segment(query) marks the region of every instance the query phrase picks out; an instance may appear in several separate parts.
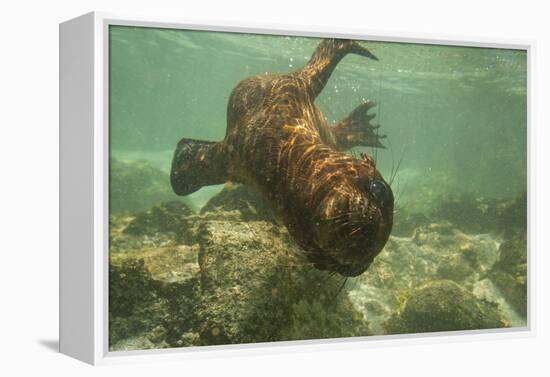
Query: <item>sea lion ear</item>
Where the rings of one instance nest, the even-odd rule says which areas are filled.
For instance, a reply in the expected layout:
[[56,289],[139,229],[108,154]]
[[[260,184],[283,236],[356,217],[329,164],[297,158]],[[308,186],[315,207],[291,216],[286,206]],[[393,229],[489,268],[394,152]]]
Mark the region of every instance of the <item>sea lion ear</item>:
[[372,167],[377,167],[375,166],[375,162],[373,158],[373,157],[364,152],[363,151],[360,155],[364,162],[365,160],[368,164],[374,166]]

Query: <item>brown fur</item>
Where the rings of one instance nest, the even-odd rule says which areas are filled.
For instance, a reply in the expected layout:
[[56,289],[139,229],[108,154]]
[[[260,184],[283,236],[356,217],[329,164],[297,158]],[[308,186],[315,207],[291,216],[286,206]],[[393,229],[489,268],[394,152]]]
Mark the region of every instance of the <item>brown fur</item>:
[[372,117],[366,113],[375,104],[367,102],[359,106],[346,118],[331,128],[314,101],[324,87],[337,64],[348,53],[354,53],[378,60],[368,50],[354,41],[329,39],[321,42],[307,65],[297,72],[285,75],[264,75],[248,78],[239,83],[232,92],[228,103],[226,136],[220,144],[184,139],[180,141],[174,157],[171,176],[173,189],[177,194],[186,195],[206,185],[223,183],[229,180],[256,186],[281,216],[291,235],[306,252],[309,259],[317,268],[332,270],[347,276],[355,276],[365,271],[387,241],[392,226],[393,196],[370,157],[354,158],[342,152],[356,145],[383,147],[375,131],[377,127],[370,124]]

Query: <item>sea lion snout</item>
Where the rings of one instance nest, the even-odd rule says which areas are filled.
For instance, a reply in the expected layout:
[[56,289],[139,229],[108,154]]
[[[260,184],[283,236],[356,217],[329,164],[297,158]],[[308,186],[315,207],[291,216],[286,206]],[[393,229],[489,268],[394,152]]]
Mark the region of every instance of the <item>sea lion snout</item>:
[[316,224],[317,243],[323,256],[322,261],[317,263],[319,267],[337,271],[341,274],[347,276],[355,276],[360,274],[368,268],[376,255],[380,253],[389,237],[393,222],[393,194],[389,185],[380,178],[371,180],[346,187],[338,187],[326,196],[319,207],[319,213]]

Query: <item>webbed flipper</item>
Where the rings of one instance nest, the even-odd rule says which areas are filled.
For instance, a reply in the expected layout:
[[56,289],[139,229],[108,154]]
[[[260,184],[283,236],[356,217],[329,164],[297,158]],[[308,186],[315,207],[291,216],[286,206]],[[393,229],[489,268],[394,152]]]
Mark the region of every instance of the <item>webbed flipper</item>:
[[224,148],[223,143],[196,140],[183,138],[179,142],[173,157],[170,178],[173,191],[178,195],[187,195],[196,191],[205,186],[225,183],[228,179],[228,170],[226,165],[227,159],[224,153]]
[[303,80],[310,89],[310,93],[314,98],[322,91],[336,66],[341,59],[349,53],[357,54],[374,60],[378,60],[378,58],[358,42],[353,40],[339,39],[325,39],[320,43],[307,64],[297,73]]
[[367,101],[357,107],[345,118],[333,127],[331,129],[336,140],[338,150],[346,150],[356,146],[368,146],[382,148],[386,148],[379,140],[387,137],[385,135],[379,135],[377,130],[380,126],[369,123],[377,115],[373,114],[368,114],[368,110],[377,105],[371,101]]

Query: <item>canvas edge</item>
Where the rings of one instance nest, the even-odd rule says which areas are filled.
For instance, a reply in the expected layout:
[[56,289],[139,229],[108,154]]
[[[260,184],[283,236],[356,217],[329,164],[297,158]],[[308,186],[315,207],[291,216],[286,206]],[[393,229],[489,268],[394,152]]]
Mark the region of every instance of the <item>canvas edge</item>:
[[[341,27],[335,28],[289,25],[274,25],[204,20],[188,20],[165,17],[126,15],[114,13],[93,12],[94,24],[94,95],[94,214],[94,355],[92,364],[110,364],[157,361],[169,359],[205,358],[280,353],[320,351],[330,349],[344,349],[486,340],[532,337],[536,335],[534,295],[535,270],[532,266],[535,262],[533,225],[534,209],[531,205],[534,194],[534,163],[533,159],[535,134],[532,125],[533,104],[532,100],[535,44],[534,40],[516,40],[499,38],[469,37],[429,34],[381,32],[370,30],[360,30]],[[116,352],[108,352],[108,281],[108,194],[108,165],[108,121],[108,25],[120,25],[264,34],[347,38],[399,42],[516,49],[526,50],[528,63],[527,128],[528,151],[527,155],[528,181],[528,326],[524,328],[461,331],[440,333],[393,335],[365,337],[249,344]]]
[[96,280],[93,259],[95,253],[93,232],[94,208],[93,166],[94,150],[94,72],[95,66],[93,58],[95,54],[94,39],[93,14],[90,13],[59,25],[59,149],[60,156],[59,167],[59,230],[59,348],[60,352],[88,363],[94,363],[94,309],[96,304],[93,300]]

